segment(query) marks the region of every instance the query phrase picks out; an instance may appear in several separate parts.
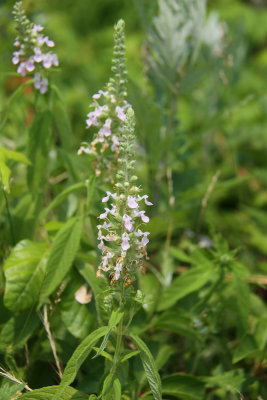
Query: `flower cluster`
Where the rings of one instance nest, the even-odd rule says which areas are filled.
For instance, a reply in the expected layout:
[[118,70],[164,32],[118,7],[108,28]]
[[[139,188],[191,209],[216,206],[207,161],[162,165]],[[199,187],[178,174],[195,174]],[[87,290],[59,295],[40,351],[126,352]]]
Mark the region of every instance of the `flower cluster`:
[[134,115],[133,110],[129,108],[126,114],[126,119],[124,123],[121,141],[119,146],[120,154],[118,161],[120,167],[116,175],[118,181],[115,185],[115,189],[113,193],[108,190],[102,201],[104,203],[111,203],[110,207],[105,207],[105,211],[99,217],[101,224],[98,225],[98,238],[99,242],[98,247],[102,253],[102,260],[98,271],[98,275],[103,271],[108,271],[112,279],[112,283],[120,280],[126,285],[130,283],[135,273],[135,268],[143,268],[142,260],[146,255],[146,247],[149,241],[148,237],[149,233],[141,229],[143,225],[149,222],[149,218],[142,209],[141,203],[151,207],[152,203],[148,199],[148,195],[140,195],[141,189],[132,184],[137,178],[131,173],[134,168]]
[[126,101],[127,94],[125,85],[127,81],[126,76],[127,76],[125,58],[124,20],[120,20],[115,26],[114,41],[114,52],[112,62],[112,71],[115,75],[110,80],[105,91],[101,90],[92,96],[93,101],[90,105],[91,110],[87,115],[86,126],[89,128],[93,127],[95,132],[93,139],[91,143],[84,142],[80,148],[78,154],[84,153],[93,155],[95,159],[95,167],[96,175],[99,176],[104,171],[109,171],[110,176],[114,169],[113,166],[116,164],[119,152],[119,145],[122,132],[122,127],[126,117],[126,112],[130,105]]
[[49,50],[51,48],[55,46],[54,42],[41,33],[44,29],[41,25],[37,25],[30,22],[24,14],[22,6],[22,2],[17,2],[14,7],[14,11],[13,12],[16,23],[16,27],[19,34],[15,40],[14,45],[17,49],[13,54],[12,63],[18,66],[17,71],[20,75],[24,76],[35,71],[34,78],[34,87],[43,94],[47,91],[48,81],[44,71],[53,66],[59,66],[57,55]]

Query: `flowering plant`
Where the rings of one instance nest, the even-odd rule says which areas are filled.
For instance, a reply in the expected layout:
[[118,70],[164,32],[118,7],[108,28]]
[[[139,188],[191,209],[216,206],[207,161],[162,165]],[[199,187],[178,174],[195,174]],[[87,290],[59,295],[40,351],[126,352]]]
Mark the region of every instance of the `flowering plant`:
[[104,170],[108,169],[110,178],[112,181],[112,173],[118,157],[119,151],[120,138],[122,134],[123,124],[126,118],[126,111],[130,105],[126,102],[127,92],[126,88],[127,78],[127,74],[125,58],[125,45],[124,28],[125,24],[123,20],[119,20],[114,29],[114,50],[112,62],[112,68],[113,76],[109,81],[105,91],[101,90],[92,96],[93,102],[90,106],[93,110],[88,113],[86,122],[87,128],[93,127],[97,130],[91,143],[84,142],[77,153],[79,154],[83,153],[90,154],[95,158],[94,164],[96,176],[99,176]]
[[54,47],[54,42],[42,34],[43,28],[42,26],[31,23],[25,15],[23,10],[22,1],[15,3],[13,12],[17,31],[18,31],[18,35],[15,40],[14,45],[17,49],[14,51],[12,60],[13,64],[18,65],[17,71],[20,75],[25,76],[29,73],[34,72],[34,87],[42,94],[47,92],[48,81],[46,71],[53,66],[58,66],[59,64],[57,55],[50,52],[50,48]]

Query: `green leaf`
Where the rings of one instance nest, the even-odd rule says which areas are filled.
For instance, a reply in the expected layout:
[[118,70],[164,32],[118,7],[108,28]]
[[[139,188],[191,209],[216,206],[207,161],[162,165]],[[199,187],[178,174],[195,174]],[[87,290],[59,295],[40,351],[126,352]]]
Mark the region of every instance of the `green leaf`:
[[11,171],[9,167],[6,164],[6,160],[4,154],[0,152],[0,180],[2,183],[4,190],[6,190],[8,193],[10,190],[9,183],[9,179]]
[[11,171],[7,164],[9,160],[17,162],[21,162],[23,163],[30,164],[30,162],[24,154],[22,153],[6,149],[0,146],[0,182],[1,180],[5,190],[8,192],[10,191],[9,183],[9,179]]
[[121,386],[120,382],[118,378],[117,377],[114,381],[113,386],[113,394],[114,392],[113,400],[121,400]]
[[97,341],[107,333],[110,327],[102,327],[89,334],[81,343],[76,349],[67,364],[63,374],[61,382],[59,386],[59,389],[56,394],[53,398],[53,400],[62,400],[65,393],[66,388],[73,382],[77,374],[80,367],[92,350]]
[[258,346],[260,350],[264,350],[265,345],[266,347],[267,339],[267,319],[266,317],[259,320],[255,329],[255,339]]
[[107,344],[108,339],[112,331],[120,321],[121,320],[123,316],[123,312],[122,312],[118,309],[119,310],[112,311],[108,326],[109,326],[109,329],[102,342],[99,350],[95,356],[92,358],[95,358],[100,355],[105,348]]
[[191,268],[173,280],[170,286],[162,293],[161,298],[159,302],[158,309],[160,311],[165,310],[175,304],[179,300],[191,293],[199,289],[207,283],[212,277],[214,273],[214,269],[211,265],[207,264],[204,266],[202,266]]
[[28,151],[29,158],[32,164],[28,169],[27,176],[27,181],[33,195],[36,195],[43,186],[45,182],[45,177],[47,169],[47,165],[48,155],[50,147],[51,135],[51,113],[48,111],[44,111],[37,114],[34,119],[31,125],[29,130],[28,143]]
[[173,311],[167,311],[160,315],[155,321],[154,329],[159,329],[166,330],[170,332],[176,333],[176,334],[191,338],[196,339],[197,335],[196,330],[192,327],[192,323],[191,318],[187,315],[181,315],[177,312]]
[[34,311],[27,310],[22,312],[18,315],[11,318],[4,324],[0,333],[0,351],[11,353],[15,352],[18,349],[22,348],[37,327],[40,323],[40,319]]
[[258,355],[260,351],[255,340],[253,336],[249,334],[246,334],[240,341],[239,345],[236,348],[234,352],[233,359],[233,363],[236,363],[245,358],[253,358]]
[[56,236],[52,246],[46,269],[46,275],[42,284],[39,305],[40,306],[44,303],[50,294],[58,287],[69,270],[75,257],[77,251],[79,247],[80,240],[82,229],[82,218],[72,218],[59,231]]
[[144,293],[143,307],[147,313],[152,313],[156,307],[159,298],[160,284],[158,280],[155,275],[151,273],[148,273],[144,275],[140,274],[139,278],[140,288],[142,292],[143,293]]
[[192,258],[185,253],[180,249],[175,247],[171,247],[170,250],[172,255],[177,259],[182,262],[185,262],[191,264],[192,262]]
[[45,266],[47,258],[44,254],[47,247],[46,243],[38,243],[27,240],[23,240],[16,245],[11,252],[4,265],[4,272],[6,280],[6,286],[4,296],[4,303],[7,308],[15,312],[21,310],[31,307],[34,303],[38,302],[39,293],[45,271]]
[[101,397],[103,397],[103,400],[110,400],[111,398],[110,393],[113,387],[114,375],[113,373],[109,373],[106,377],[104,381],[102,390]]
[[[20,399],[31,400],[52,400],[55,394],[59,393],[60,387],[58,386],[48,386],[40,389],[36,389],[31,392],[26,393],[21,396]],[[64,397],[61,398],[61,400],[84,400],[88,399],[88,395],[86,395],[82,393],[71,387],[66,387],[64,393]]]
[[140,354],[140,350],[132,350],[134,351],[130,351],[123,355],[120,361],[122,363],[127,360],[139,354]]
[[140,351],[140,355],[142,362],[150,388],[155,400],[160,400],[162,399],[161,390],[161,382],[156,366],[155,362],[151,353],[147,346],[138,336],[131,332],[129,335],[134,341],[138,347]]
[[220,387],[232,393],[232,394],[236,394],[240,392],[242,384],[246,379],[242,370],[232,370],[234,371],[230,371],[213,376],[209,377],[205,377],[201,379],[205,382],[206,382],[206,387],[210,388],[219,387]]
[[50,203],[39,215],[39,219],[44,219],[51,210],[56,207],[70,195],[68,194],[70,194],[77,190],[84,188],[85,188],[86,190],[87,186],[84,182],[81,182],[70,186],[58,194]]
[[182,375],[176,374],[169,377],[164,378],[162,382],[162,391],[164,395],[168,395],[173,396],[182,400],[203,400],[205,397],[205,388],[204,383],[195,377],[190,375]]
[[246,278],[249,272],[241,265],[238,269],[239,264],[235,263],[232,269],[232,282],[236,296],[235,299],[235,303],[237,308],[238,328],[242,335],[249,330],[250,322],[249,324],[250,304],[250,289]]
[[81,274],[92,289],[94,295],[96,307],[98,317],[100,324],[104,320],[108,320],[108,312],[103,301],[103,296],[108,292],[110,288],[106,280],[100,277],[96,277],[96,272],[92,265],[87,264],[83,264],[77,263],[77,268],[80,274]]
[[62,102],[57,100],[54,104],[53,111],[53,116],[58,134],[59,134],[60,140],[64,148],[68,150],[70,148],[72,136],[72,131],[68,115],[64,106]]
[[61,317],[63,322],[70,333],[75,337],[80,339],[84,339],[88,335],[92,329],[93,322],[93,316],[90,312],[86,304],[80,304],[75,298],[75,293],[77,289],[77,284],[69,290],[64,291],[60,305]]
[[29,160],[23,153],[7,149],[4,148],[0,146],[0,154],[4,154],[5,158],[8,160],[16,161],[17,162],[21,162],[30,165],[31,163]]

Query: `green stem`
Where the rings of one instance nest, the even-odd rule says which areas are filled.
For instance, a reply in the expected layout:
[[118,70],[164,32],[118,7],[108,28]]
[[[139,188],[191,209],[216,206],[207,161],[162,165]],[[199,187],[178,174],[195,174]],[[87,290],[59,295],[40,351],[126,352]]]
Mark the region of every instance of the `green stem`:
[[[114,375],[117,369],[117,365],[119,364],[121,352],[123,331],[123,317],[122,317],[119,323],[117,330],[117,338],[116,343],[115,352],[113,360],[113,364],[111,369],[111,373]],[[123,308],[124,304],[124,284],[122,283],[121,289],[120,304],[120,308]]]

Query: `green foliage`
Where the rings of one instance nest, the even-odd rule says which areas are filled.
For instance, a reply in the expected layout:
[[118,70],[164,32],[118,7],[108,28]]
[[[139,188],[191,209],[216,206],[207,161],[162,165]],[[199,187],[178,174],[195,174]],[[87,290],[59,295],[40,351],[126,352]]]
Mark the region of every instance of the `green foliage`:
[[[0,7],[1,38],[0,45],[0,123],[0,399],[19,399],[156,400],[174,398],[183,400],[266,399],[267,395],[265,384],[267,348],[266,276],[267,268],[266,112],[267,100],[264,86],[267,76],[266,30],[267,12],[263,1],[226,0],[222,1],[187,0],[72,2],[68,0],[24,1],[22,5],[28,16],[19,34],[31,36],[30,21],[45,22],[45,32],[55,40],[55,49],[59,56],[60,68],[52,74],[45,96],[33,89],[33,72],[22,78],[11,64],[15,27],[10,14],[15,2],[7,0]],[[146,212],[150,219],[145,229],[150,232],[144,269],[133,257],[127,265],[132,282],[120,285],[95,272],[101,264],[101,252],[97,245],[98,216],[103,212],[103,193],[114,189],[119,175],[123,191],[128,170],[153,204]],[[107,81],[110,93],[116,96],[119,104],[110,102],[111,117],[116,116],[116,106],[130,103],[135,115],[136,131],[124,136],[120,157],[116,153],[112,167],[105,176],[97,177],[92,155],[76,155],[81,143],[91,143],[93,130],[84,130],[89,98],[103,86]],[[116,232],[125,231],[124,221],[117,215]],[[112,27],[116,21],[114,50],[112,59]],[[120,242],[110,243],[110,250],[116,247],[121,255]],[[119,127],[119,116],[111,126]],[[94,132],[98,134],[101,125],[95,125]],[[129,161],[136,152],[136,160]]]

